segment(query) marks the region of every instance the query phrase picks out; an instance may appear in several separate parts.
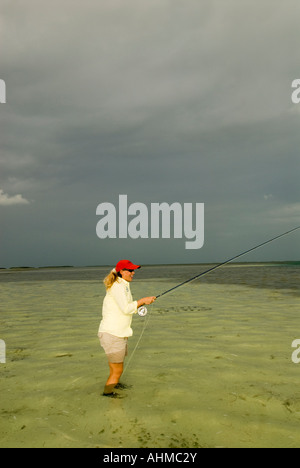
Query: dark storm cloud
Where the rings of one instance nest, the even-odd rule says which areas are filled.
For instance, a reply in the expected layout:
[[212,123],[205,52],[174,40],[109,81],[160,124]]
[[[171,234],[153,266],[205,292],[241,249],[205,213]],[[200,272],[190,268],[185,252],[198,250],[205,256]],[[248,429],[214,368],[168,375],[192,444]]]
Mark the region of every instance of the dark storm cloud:
[[[299,76],[298,23],[300,7],[298,2],[248,1],[145,0],[86,2],[71,1],[47,2],[30,0],[25,3],[4,1],[2,11],[1,76],[7,83],[8,103],[1,107],[1,157],[0,190],[10,198],[20,195],[31,204],[0,212],[1,219],[10,223],[4,230],[11,239],[4,263],[19,262],[13,253],[20,221],[24,224],[28,263],[31,255],[43,263],[43,247],[50,245],[54,263],[63,263],[69,238],[75,246],[66,254],[76,262],[90,262],[95,253],[103,255],[108,262],[110,253],[95,236],[96,206],[103,201],[116,202],[120,193],[129,194],[130,202],[175,201],[206,202],[207,230],[204,257],[209,260],[213,252],[212,241],[228,232],[227,248],[234,246],[235,236],[251,238],[293,224],[299,217],[299,113],[291,102],[291,82]],[[133,243],[124,248],[146,252],[145,261],[152,259],[152,244]],[[37,226],[43,233],[39,249],[29,241]],[[169,242],[170,255],[160,244],[158,249],[168,262],[174,253]],[[191,255],[183,251],[179,261],[193,261]],[[294,257],[294,243],[288,255]],[[24,222],[27,215],[33,224]],[[123,245],[117,244],[121,255]]]

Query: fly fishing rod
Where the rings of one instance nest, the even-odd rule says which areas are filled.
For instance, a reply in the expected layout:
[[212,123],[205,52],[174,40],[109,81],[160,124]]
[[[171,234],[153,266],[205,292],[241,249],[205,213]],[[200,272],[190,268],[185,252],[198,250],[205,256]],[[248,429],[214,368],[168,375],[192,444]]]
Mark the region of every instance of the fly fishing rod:
[[[208,274],[213,271],[218,269],[237,259],[242,257],[249,253],[258,249],[277,240],[290,234],[300,229],[300,225],[299,227],[294,228],[275,237],[256,246],[249,249],[244,252],[237,255],[221,263],[216,265],[201,273],[171,288],[157,296],[156,295],[156,300],[157,299],[177,289],[182,286]],[[145,320],[141,334],[133,352],[130,358],[125,370],[123,374],[124,374],[128,367],[130,362],[133,357],[138,346],[145,331],[150,319],[150,315],[147,322]],[[141,317],[145,317],[147,314],[147,309],[144,305],[138,309],[138,313]]]
[[[157,299],[177,289],[182,286],[208,274],[213,271],[218,269],[226,265],[235,260],[244,256],[249,253],[258,249],[277,240],[290,234],[300,229],[300,226],[292,229],[264,242],[241,253],[221,263],[216,265],[201,273],[175,286],[156,296],[156,300]],[[147,308],[144,306],[138,309],[138,314],[143,318],[147,313]]]
[[215,270],[235,260],[244,256],[249,253],[262,247],[266,245],[292,233],[300,229],[300,226],[297,227],[277,236],[256,246],[225,261],[219,264],[214,266],[203,272],[173,287],[157,296],[156,299],[157,299],[184,285],[189,283]]

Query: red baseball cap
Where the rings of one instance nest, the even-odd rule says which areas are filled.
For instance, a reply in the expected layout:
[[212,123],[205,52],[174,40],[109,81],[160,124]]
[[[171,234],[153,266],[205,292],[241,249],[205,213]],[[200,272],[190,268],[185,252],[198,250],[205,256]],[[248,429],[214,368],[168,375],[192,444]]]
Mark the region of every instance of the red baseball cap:
[[141,267],[141,266],[133,264],[131,261],[127,260],[122,260],[117,263],[116,268],[115,268],[117,273],[121,271],[122,270],[133,270],[140,269]]

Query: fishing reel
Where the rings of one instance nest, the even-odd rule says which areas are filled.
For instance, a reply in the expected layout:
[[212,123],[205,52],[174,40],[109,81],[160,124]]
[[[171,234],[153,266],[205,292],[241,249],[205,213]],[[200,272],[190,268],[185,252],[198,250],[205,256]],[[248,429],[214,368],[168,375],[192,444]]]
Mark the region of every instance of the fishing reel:
[[141,317],[145,317],[147,315],[148,311],[146,307],[144,306],[142,306],[138,308],[138,315]]

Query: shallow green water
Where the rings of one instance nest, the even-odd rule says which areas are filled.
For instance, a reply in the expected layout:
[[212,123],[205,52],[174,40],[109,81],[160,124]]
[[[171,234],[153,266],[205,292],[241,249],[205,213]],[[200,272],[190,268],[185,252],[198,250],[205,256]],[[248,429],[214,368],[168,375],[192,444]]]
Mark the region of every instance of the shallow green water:
[[[300,447],[300,397],[299,383],[300,367],[292,362],[292,340],[300,338],[299,297],[300,266],[275,266],[246,265],[228,267],[161,298],[150,308],[143,336],[122,380],[133,387],[123,392],[124,399],[112,400],[101,396],[107,373],[107,363],[97,338],[104,292],[101,282],[106,268],[13,272],[0,272],[0,336],[7,344],[7,363],[0,365],[1,390],[0,407],[0,447],[270,447]],[[147,267],[137,274],[131,289],[135,297],[159,293],[198,272],[200,266]],[[131,353],[145,325],[145,320],[136,316],[133,323],[134,335],[129,342]]]

